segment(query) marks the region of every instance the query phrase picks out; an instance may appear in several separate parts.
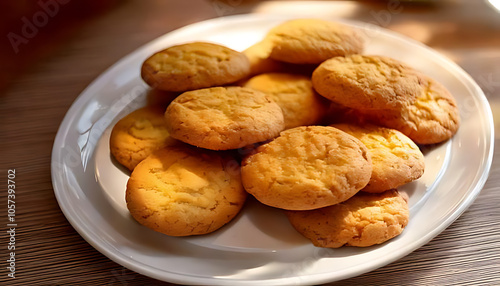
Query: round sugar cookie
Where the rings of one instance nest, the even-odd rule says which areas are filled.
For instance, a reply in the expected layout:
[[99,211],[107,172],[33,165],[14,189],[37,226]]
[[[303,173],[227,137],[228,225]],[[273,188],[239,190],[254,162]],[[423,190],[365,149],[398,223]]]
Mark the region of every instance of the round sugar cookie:
[[148,156],[154,151],[162,147],[179,143],[169,135],[166,127],[164,115],[164,108],[149,106],[137,110],[129,114],[117,122],[113,127],[110,138],[110,151],[114,158],[121,164],[130,170],[134,169],[136,165]]
[[423,89],[420,95],[414,103],[407,104],[398,110],[382,109],[378,110],[358,109],[352,109],[338,106],[336,109],[337,114],[340,114],[340,120],[353,122],[363,125],[367,122],[398,130],[418,144],[435,144],[443,142],[451,138],[458,131],[460,124],[460,116],[457,104],[451,93],[441,84],[433,79],[422,75],[423,81],[422,85]]
[[284,71],[287,66],[285,63],[271,59],[269,56],[272,48],[272,42],[267,40],[263,40],[245,49],[242,53],[246,55],[249,60],[250,66],[250,75],[256,75],[264,73],[273,72]]
[[319,209],[306,211],[287,211],[286,214],[293,227],[300,233],[311,241],[316,247],[338,248],[344,246],[366,247],[382,243],[401,234],[408,222],[409,218],[409,209],[406,199],[396,190],[390,190],[378,194],[360,192],[348,200],[339,204]]
[[246,82],[243,86],[262,91],[271,96],[274,101],[280,106],[283,112],[285,124],[285,129],[307,125],[312,125],[318,123],[323,116],[327,107],[327,101],[316,93],[312,87],[312,83],[309,77],[301,75],[282,73],[267,73],[253,77]]
[[284,122],[282,110],[268,95],[253,89],[241,87],[215,87],[211,88],[185,92],[172,101],[165,113],[167,120],[167,127],[172,137],[195,146],[213,150],[221,150],[236,149],[251,144],[274,138],[284,129]]
[[343,24],[317,19],[297,19],[287,21],[271,29],[265,38],[273,43],[270,55],[271,59],[298,64],[318,64],[330,58],[338,56],[344,56],[354,54],[360,54],[363,50],[363,39],[357,31],[350,27]]
[[247,195],[241,184],[239,165],[236,160],[227,155],[185,145],[186,146],[168,147],[159,149],[139,164],[133,171],[127,184],[126,197],[127,207],[134,218],[141,224],[156,231],[172,236],[184,236],[205,234],[215,231],[233,219],[241,209],[245,201]]
[[398,110],[408,104],[413,103],[423,90],[421,74],[409,66],[397,60],[387,57],[379,56],[357,55],[342,57],[336,57],[323,62],[313,73],[312,78],[313,86],[319,94],[335,102],[347,107],[357,109],[393,109]]
[[246,56],[239,52],[217,44],[201,42],[195,42],[173,46],[158,52],[154,54],[144,61],[141,70],[141,76],[146,83],[155,88],[168,91],[179,92],[229,84],[237,81],[249,75],[250,71],[250,65]]
[[424,76],[424,80],[423,85],[424,89],[421,94],[413,104],[409,104],[399,112],[392,111],[391,110],[379,112],[361,110],[361,116],[365,115],[371,121],[381,125],[399,130],[418,144],[436,144],[448,140],[457,132],[460,125],[460,116],[457,104],[451,93],[441,84],[430,77]]
[[364,125],[362,126],[351,124],[342,123],[330,125],[350,134],[357,138],[367,147],[372,159],[373,169],[369,183],[362,191],[375,193],[393,189],[417,179],[423,175],[425,167],[425,160],[423,155],[418,146],[409,138],[397,130],[371,125]]
[[365,187],[369,180],[372,172],[372,166],[370,156],[366,147],[356,138],[338,129],[327,126],[308,126],[294,128],[284,131],[274,140],[258,147],[255,152],[244,158],[242,165],[242,179],[245,190],[261,202],[267,205],[288,210],[307,210],[319,208],[339,203],[346,200]]
[[294,64],[280,61],[270,58],[270,54],[273,46],[273,42],[266,38],[265,39],[245,49],[242,53],[246,55],[249,60],[250,66],[250,76],[253,76],[265,73],[272,73],[276,72],[297,74],[309,76],[310,77],[312,73],[317,66],[317,64]]

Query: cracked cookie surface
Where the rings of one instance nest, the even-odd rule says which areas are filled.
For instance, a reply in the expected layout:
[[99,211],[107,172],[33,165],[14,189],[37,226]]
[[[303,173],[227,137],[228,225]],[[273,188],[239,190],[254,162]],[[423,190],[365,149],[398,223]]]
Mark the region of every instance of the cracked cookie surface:
[[457,104],[451,93],[441,84],[435,80],[426,76],[422,76],[423,80],[422,85],[423,89],[419,97],[412,104],[408,104],[399,110],[380,109],[382,110],[350,109],[342,106],[338,106],[331,112],[336,112],[341,115],[340,120],[355,122],[362,124],[369,122],[397,130],[401,132],[418,144],[435,144],[443,142],[451,138],[458,131],[460,124],[460,116]]
[[270,30],[266,37],[266,39],[272,42],[272,46],[270,58],[285,62],[300,64],[318,64],[330,58],[338,56],[343,56],[362,53],[363,47],[363,39],[356,30],[346,25],[318,19],[295,19],[283,23]]
[[362,109],[391,109],[398,110],[409,104],[413,103],[423,90],[421,74],[409,66],[401,62],[391,58],[380,56],[351,55],[351,56],[333,58],[322,63],[313,73],[312,78],[313,86],[319,94],[333,101],[349,108]]
[[369,180],[372,172],[371,160],[366,147],[356,138],[336,128],[326,126],[309,126],[289,129],[283,132],[274,140],[259,147],[242,161],[242,179],[245,190],[261,202],[267,205],[283,209],[298,210],[308,210],[332,205],[346,200],[365,187]]
[[241,87],[216,87],[198,90],[183,93],[171,102],[165,113],[167,120],[167,127],[172,137],[195,146],[213,150],[221,150],[236,149],[251,144],[274,138],[284,129],[284,122],[282,110],[268,95],[253,89]]
[[397,130],[371,125],[365,125],[361,126],[352,124],[333,124],[332,126],[350,134],[359,139],[368,149],[371,156],[373,169],[371,178],[368,184],[362,191],[375,193],[393,189],[417,179],[423,175],[425,167],[425,162],[423,154],[415,143],[406,136]]
[[345,202],[332,206],[314,210],[306,211],[287,211],[286,214],[291,224],[297,231],[310,240],[314,245],[319,247],[338,248],[345,245],[349,246],[366,247],[382,243],[401,234],[409,219],[409,210],[407,201],[397,190],[390,190],[385,192],[376,194],[360,192]]
[[141,70],[141,75],[144,81],[154,88],[169,91],[179,92],[233,83],[249,75],[250,71],[250,64],[246,56],[239,52],[217,44],[201,42],[195,42],[170,47],[154,54],[143,62]]
[[247,195],[242,186],[240,175],[240,166],[234,158],[226,154],[218,153],[189,146],[165,147],[155,152],[138,165],[133,171],[127,184],[126,197],[127,206],[132,216],[141,224],[156,231],[173,236],[183,236],[205,234],[215,231],[233,219],[241,209],[245,201]]
[[267,73],[253,77],[243,85],[247,87],[262,91],[271,96],[274,101],[280,106],[283,112],[285,124],[285,129],[301,126],[314,124],[318,123],[324,114],[326,109],[327,102],[314,91],[310,77],[299,75],[283,73]]
[[177,144],[176,140],[170,137],[165,124],[164,112],[164,108],[150,106],[139,109],[129,114],[117,122],[113,127],[110,138],[110,149],[111,153],[119,163],[126,167],[130,170],[134,169],[136,165],[148,156],[154,151],[162,147]]
[[458,107],[454,98],[451,94],[443,85],[429,77],[424,77],[423,90],[421,94],[413,104],[409,104],[399,112],[391,111],[374,112],[368,111],[361,111],[362,116],[364,114],[371,120],[387,127],[397,129],[419,144],[436,144],[450,139],[458,130],[460,123],[460,116]]

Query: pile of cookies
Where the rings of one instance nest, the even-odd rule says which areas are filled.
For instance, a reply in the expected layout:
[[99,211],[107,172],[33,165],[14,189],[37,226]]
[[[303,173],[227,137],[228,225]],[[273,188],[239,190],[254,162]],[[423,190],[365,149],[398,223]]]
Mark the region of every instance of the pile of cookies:
[[445,141],[454,135],[459,125],[458,109],[452,96],[442,85],[398,60],[374,55],[362,55],[364,42],[358,31],[342,24],[316,19],[299,19],[285,22],[270,30],[264,39],[241,53],[217,44],[197,42],[173,46],[152,55],[142,64],[141,77],[155,90],[163,91],[174,99],[167,106],[151,105],[133,112],[119,121],[113,128],[110,141],[111,153],[118,162],[132,171],[126,190],[127,207],[136,221],[156,231],[173,236],[199,235],[213,232],[231,221],[242,209],[249,194],[265,205],[283,210],[293,227],[317,246],[334,248],[346,245],[363,247],[382,243],[400,234],[409,221],[408,198],[395,189],[421,177],[424,171],[424,157],[417,144],[432,144]]

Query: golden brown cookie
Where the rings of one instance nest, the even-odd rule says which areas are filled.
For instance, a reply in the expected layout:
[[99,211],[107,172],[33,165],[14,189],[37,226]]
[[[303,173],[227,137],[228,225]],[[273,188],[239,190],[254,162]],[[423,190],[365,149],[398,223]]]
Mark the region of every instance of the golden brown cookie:
[[257,148],[254,153],[246,157],[242,163],[242,177],[244,188],[258,200],[267,205],[279,208],[293,210],[308,210],[336,204],[348,199],[364,187],[369,181],[372,171],[371,159],[367,149],[358,139],[338,129],[327,126],[310,126],[294,128],[283,131],[276,139]]
[[399,110],[405,105],[413,103],[421,93],[423,89],[421,85],[422,81],[421,74],[409,66],[399,61],[387,57],[377,56],[351,55],[353,56],[339,57],[333,58],[322,63],[313,73],[312,78],[313,86],[319,94],[333,101],[350,108],[359,109],[394,109]]
[[367,147],[372,159],[373,169],[369,184],[361,191],[376,193],[396,188],[419,178],[423,175],[425,166],[424,156],[418,147],[413,141],[397,130],[371,125],[366,125],[360,126],[356,124],[333,124],[332,126],[350,134],[357,138]]
[[366,112],[369,118],[385,126],[399,130],[418,144],[433,144],[442,142],[451,138],[458,130],[460,123],[460,116],[457,104],[454,98],[444,86],[438,82],[428,77],[424,78],[424,90],[414,103],[409,105],[399,113],[393,111],[383,112]]
[[110,138],[110,149],[111,153],[119,163],[125,166],[130,170],[134,169],[136,165],[148,156],[154,151],[165,146],[176,144],[176,140],[170,137],[165,124],[164,109],[160,107],[154,107],[150,106],[139,109],[129,114],[116,123],[112,130]]
[[310,77],[312,73],[317,66],[317,64],[294,64],[271,59],[270,56],[272,50],[273,44],[270,40],[265,39],[260,42],[256,43],[245,50],[242,53],[246,55],[249,60],[250,64],[250,75],[252,76],[265,73],[269,73],[278,72],[300,74],[305,75]]
[[287,211],[286,214],[293,227],[300,233],[311,241],[314,245],[319,247],[338,248],[342,246],[350,246],[365,247],[382,243],[401,234],[409,219],[409,210],[407,202],[404,197],[395,190],[390,190],[382,193],[374,194],[360,192],[345,202],[335,205],[319,209],[307,211]]
[[242,87],[216,87],[186,92],[172,101],[165,113],[167,120],[167,127],[172,137],[195,146],[215,150],[224,150],[241,148],[247,145],[267,140],[276,137],[284,128],[283,114],[280,107],[267,95],[259,91]]
[[406,105],[399,110],[365,110],[350,109],[343,107],[337,108],[337,113],[342,114],[343,120],[347,120],[361,124],[368,122],[398,130],[418,144],[434,144],[446,141],[452,137],[458,130],[460,123],[460,114],[455,99],[443,85],[433,79],[422,75],[423,81],[422,85],[423,89],[420,95],[414,103]]
[[246,55],[249,60],[250,66],[250,75],[256,75],[264,73],[283,71],[286,69],[286,64],[282,62],[274,60],[269,57],[272,47],[272,42],[270,41],[264,40],[257,43],[244,50],[242,53]]
[[270,95],[275,102],[280,106],[283,112],[285,124],[285,129],[306,125],[312,125],[318,123],[324,114],[327,107],[327,101],[317,94],[312,87],[312,83],[309,77],[300,75],[281,73],[266,73],[254,77],[247,81],[244,86],[258,90]]
[[338,23],[317,19],[297,19],[287,21],[271,29],[265,38],[273,43],[270,58],[285,62],[301,64],[318,64],[330,58],[338,56],[343,56],[362,53],[363,47],[363,40],[359,33],[351,27]]
[[172,236],[183,236],[205,234],[215,231],[233,219],[241,209],[246,199],[246,193],[242,188],[239,169],[229,168],[227,166],[234,166],[235,160],[227,155],[185,145],[176,147],[166,147],[155,152],[137,166],[132,173],[127,185],[126,196],[127,206],[132,216],[141,224],[156,231]]
[[250,65],[248,60],[245,55],[221,45],[202,42],[195,42],[170,47],[154,54],[143,62],[141,71],[141,75],[145,82],[155,88],[168,91],[180,92],[202,88],[228,84],[235,82],[249,75],[250,71]]

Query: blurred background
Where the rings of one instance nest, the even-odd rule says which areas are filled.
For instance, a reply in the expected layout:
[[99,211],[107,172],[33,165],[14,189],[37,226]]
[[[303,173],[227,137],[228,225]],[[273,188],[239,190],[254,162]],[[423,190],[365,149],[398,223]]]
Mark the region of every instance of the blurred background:
[[[1,67],[0,90],[4,90],[23,74],[32,71],[38,64],[52,56],[73,53],[80,55],[73,59],[92,66],[75,65],[75,69],[82,71],[92,69],[101,71],[134,49],[163,34],[188,24],[212,18],[237,14],[253,13],[294,14],[301,16],[313,16],[323,15],[364,21],[396,31],[422,42],[438,50],[456,62],[469,72],[478,76],[477,80],[487,94],[500,87],[500,0],[426,0],[404,1],[395,0],[383,1],[270,1],[244,0],[147,0],[143,1],[121,0],[95,1],[67,0],[48,0],[32,1],[23,0],[19,1],[4,1],[0,3],[1,34],[0,59]],[[68,71],[68,76],[77,71]],[[94,62],[95,57],[102,59]]]
[[[363,21],[404,34],[433,48],[450,58],[472,75],[488,97],[500,93],[500,0],[420,0],[315,1],[269,1],[247,0],[147,0],[143,1],[125,0],[92,1],[72,0],[46,0],[32,1],[22,0],[18,1],[1,1],[0,6],[0,36],[0,91],[2,95],[24,75],[44,69],[44,73],[37,76],[44,77],[58,74],[57,68],[64,68],[62,79],[52,79],[58,83],[76,78],[80,85],[70,93],[75,96],[89,83],[110,65],[137,48],[163,34],[186,25],[211,18],[247,13],[290,14],[302,17],[327,16]],[[495,101],[491,103],[495,114],[499,112]],[[58,67],[58,63],[67,67]]]

